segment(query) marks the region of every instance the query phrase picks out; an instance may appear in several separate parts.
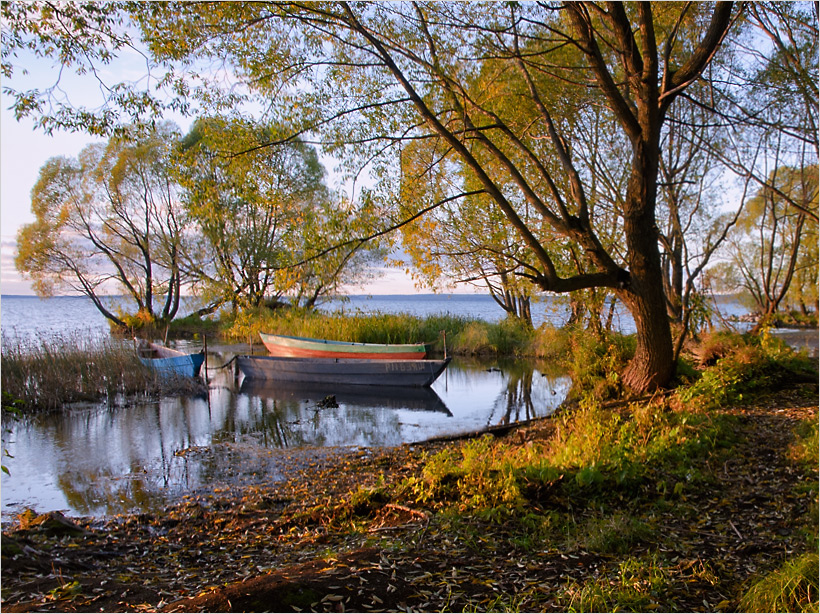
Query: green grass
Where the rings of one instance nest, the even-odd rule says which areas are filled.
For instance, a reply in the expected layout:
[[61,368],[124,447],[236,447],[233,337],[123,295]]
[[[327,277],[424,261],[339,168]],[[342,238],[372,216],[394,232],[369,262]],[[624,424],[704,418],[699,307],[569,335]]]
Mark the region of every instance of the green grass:
[[[631,408],[623,412],[596,407],[580,408],[556,418],[556,433],[549,440],[521,446],[499,441],[488,436],[453,447],[428,458],[421,476],[407,479],[403,485],[404,492],[417,503],[476,513],[485,517],[501,519],[525,513],[531,503],[558,506],[594,507],[612,501],[627,501],[642,497],[650,500],[679,498],[695,488],[707,478],[692,468],[716,449],[729,444],[734,437],[732,417],[710,416],[686,410],[674,411],[663,400]],[[622,527],[599,527],[602,543],[607,540],[602,533],[624,531]],[[637,535],[639,528],[630,527],[626,533]],[[603,545],[604,550],[618,547]]]
[[767,575],[752,585],[740,600],[740,611],[751,612],[818,612],[818,577],[820,570],[818,563],[818,553],[807,554],[788,560],[777,570]]
[[620,563],[614,573],[583,583],[571,582],[562,590],[559,600],[568,612],[638,612],[658,609],[660,605],[658,601],[669,581],[668,573],[655,557],[638,558],[630,557]]
[[728,406],[742,402],[744,398],[759,391],[773,388],[790,379],[799,378],[817,379],[817,363],[804,355],[793,351],[781,340],[767,333],[757,337],[750,337],[723,333],[711,340],[709,348],[701,348],[701,354],[715,358],[714,365],[703,370],[695,382],[678,390],[678,399],[685,403],[705,409]]
[[[766,341],[738,345],[734,351],[706,370],[693,385],[681,388],[676,395],[610,409],[588,399],[573,410],[554,417],[556,432],[549,440],[525,446],[512,445],[487,436],[447,450],[428,459],[421,476],[409,479],[402,487],[418,503],[500,518],[521,515],[531,502],[588,507],[614,501],[682,499],[713,478],[697,469],[706,458],[717,457],[736,441],[734,415],[712,412],[715,397],[727,403],[760,389],[765,384],[774,384],[803,367],[793,353]],[[620,340],[604,339],[604,343],[573,341],[567,343],[589,358],[589,363],[605,364],[625,355],[625,347]],[[807,466],[817,463],[817,426],[807,425],[794,454]],[[605,527],[599,529],[603,551],[618,546],[606,545]]]
[[243,342],[260,343],[259,332],[370,343],[434,343],[434,352],[443,353],[446,345],[448,354],[472,355],[477,354],[528,355],[533,333],[525,327],[506,320],[496,324],[445,314],[422,318],[407,314],[352,314],[346,313],[324,314],[294,310],[282,312],[261,309],[223,318],[223,336],[228,339]]

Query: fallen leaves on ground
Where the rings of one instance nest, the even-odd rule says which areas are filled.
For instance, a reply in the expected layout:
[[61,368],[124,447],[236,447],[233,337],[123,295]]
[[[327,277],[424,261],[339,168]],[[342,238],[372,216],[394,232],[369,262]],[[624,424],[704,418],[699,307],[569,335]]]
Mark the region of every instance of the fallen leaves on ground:
[[[742,589],[755,575],[772,569],[807,543],[800,528],[817,492],[797,486],[817,482],[817,472],[807,472],[787,459],[788,444],[797,421],[817,418],[816,391],[803,386],[729,411],[738,417],[739,444],[696,469],[710,476],[707,486],[650,515],[625,503],[624,514],[637,516],[664,539],[636,545],[628,556],[657,562],[655,573],[666,581],[663,594],[652,594],[653,577],[645,570],[624,571],[629,557],[542,542],[522,544],[520,528],[476,516],[433,513],[408,502],[375,500],[364,514],[343,513],[352,493],[420,474],[425,455],[451,445],[445,442],[388,449],[354,451],[339,458],[325,457],[299,469],[288,482],[206,497],[189,497],[158,515],[134,515],[107,520],[51,518],[49,523],[30,516],[23,524],[3,534],[2,611],[127,611],[413,611],[472,610],[565,611],[576,593],[595,585],[633,589],[645,597],[631,605],[634,610],[727,611],[735,608]],[[517,429],[508,437],[521,445],[551,435],[548,421]],[[595,509],[578,508],[572,517],[579,526],[598,517]]]

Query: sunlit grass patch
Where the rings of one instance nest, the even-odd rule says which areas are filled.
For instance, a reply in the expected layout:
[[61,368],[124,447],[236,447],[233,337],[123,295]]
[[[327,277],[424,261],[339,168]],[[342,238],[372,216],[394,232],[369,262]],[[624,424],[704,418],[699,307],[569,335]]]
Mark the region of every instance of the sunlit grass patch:
[[559,601],[568,612],[588,612],[643,611],[663,609],[659,601],[670,581],[668,572],[655,557],[634,558],[630,557],[620,563],[616,572],[582,582],[571,582],[560,592]]
[[673,410],[662,400],[618,411],[597,406],[579,408],[555,418],[555,434],[548,440],[523,444],[486,437],[452,447],[427,459],[421,475],[405,480],[403,491],[417,503],[462,511],[470,510],[486,517],[499,519],[526,514],[529,505],[560,509],[595,506],[602,502],[623,505],[638,498],[654,501],[661,499],[679,500],[713,478],[700,470],[700,460],[733,440],[734,417]]
[[516,511],[524,501],[515,472],[518,463],[514,454],[508,446],[497,442],[489,435],[445,450],[428,458],[420,476],[407,478],[401,486],[401,491],[418,503],[440,507],[451,507],[459,511],[477,511],[492,516],[504,516]]
[[577,487],[601,486],[622,488],[628,491],[647,479],[652,479],[662,471],[666,482],[671,478],[677,479],[669,490],[671,494],[681,495],[687,483],[705,478],[693,469],[693,461],[732,439],[732,418],[725,416],[710,417],[672,409],[663,400],[634,405],[622,412],[597,406],[577,409],[560,417],[557,432],[541,462],[546,463],[568,476],[572,476]]
[[407,314],[385,314],[341,313],[327,314],[297,310],[275,312],[268,309],[246,310],[234,316],[223,316],[223,335],[229,339],[256,344],[262,343],[258,333],[264,333],[368,343],[433,343],[437,351],[444,352],[445,339],[449,353],[456,353],[455,339],[470,321],[464,318],[447,314],[422,318]]
[[818,563],[818,554],[814,552],[786,561],[779,569],[769,574],[750,587],[740,600],[740,611],[751,612],[817,612],[820,605],[818,601],[818,577],[820,570]]
[[627,554],[633,551],[636,546],[651,536],[652,530],[645,522],[628,514],[617,512],[610,515],[596,515],[585,520],[576,530],[574,536],[574,548],[603,555]]
[[795,442],[790,446],[788,453],[789,458],[794,462],[807,468],[816,470],[820,461],[819,455],[820,445],[818,438],[818,423],[816,419],[802,421],[797,428],[795,432],[796,438]]

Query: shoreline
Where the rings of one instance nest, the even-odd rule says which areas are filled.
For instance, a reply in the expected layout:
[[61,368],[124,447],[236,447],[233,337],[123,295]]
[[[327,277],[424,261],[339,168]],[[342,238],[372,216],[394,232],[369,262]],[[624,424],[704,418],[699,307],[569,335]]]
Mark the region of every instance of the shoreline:
[[[565,501],[557,490],[533,491],[530,514],[567,519],[557,532],[529,525],[525,518],[436,511],[436,506],[406,499],[395,487],[406,479],[420,479],[431,456],[442,451],[452,455],[469,443],[453,442],[351,452],[344,457],[299,468],[288,482],[203,498],[192,496],[157,515],[129,515],[103,522],[85,518],[34,522],[25,530],[3,531],[3,611],[153,611],[336,611],[341,604],[346,611],[567,611],[568,601],[582,585],[615,582],[626,564],[662,574],[663,582],[639,603],[664,611],[738,611],[739,597],[753,579],[780,566],[784,551],[803,553],[807,547],[800,518],[816,525],[807,508],[816,497],[817,472],[796,471],[787,453],[796,425],[817,420],[816,385],[798,384],[765,393],[754,401],[713,413],[730,419],[739,438],[729,449],[717,448],[690,467],[702,477],[696,488],[683,485],[680,495],[658,493],[654,483],[624,499],[616,488],[597,503],[579,490],[572,501]],[[524,450],[556,436],[556,422],[546,419],[517,428],[490,441]],[[623,549],[609,549],[597,541],[578,541],[593,527],[611,526],[616,536],[629,537],[639,524],[646,533]],[[502,607],[500,594],[517,600]],[[564,544],[563,531],[578,535]],[[799,490],[814,483],[815,490]]]

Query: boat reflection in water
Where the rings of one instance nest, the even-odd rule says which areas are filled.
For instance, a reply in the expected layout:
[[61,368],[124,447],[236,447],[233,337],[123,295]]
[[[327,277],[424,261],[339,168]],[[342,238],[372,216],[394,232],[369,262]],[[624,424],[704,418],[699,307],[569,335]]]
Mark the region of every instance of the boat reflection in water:
[[[11,475],[2,474],[3,522],[8,522],[28,505],[40,512],[62,510],[75,515],[107,516],[127,512],[155,512],[187,495],[222,493],[247,486],[262,486],[281,480],[294,463],[307,463],[337,454],[340,448],[394,446],[443,436],[480,431],[484,428],[551,414],[564,398],[571,382],[566,376],[548,374],[545,366],[526,362],[489,362],[455,359],[431,388],[373,387],[363,390],[341,386],[302,385],[296,388],[277,382],[236,382],[231,368],[208,369],[209,393],[202,397],[167,397],[124,406],[80,405],[69,411],[17,421],[3,420],[5,446],[11,456],[3,459]],[[208,364],[225,365],[233,356],[210,353]]]
[[287,403],[300,403],[320,409],[382,408],[383,409],[440,412],[452,418],[451,413],[439,395],[432,388],[407,387],[393,386],[389,387],[346,385],[322,386],[281,382],[274,382],[267,380],[244,379],[238,392],[251,396]]

